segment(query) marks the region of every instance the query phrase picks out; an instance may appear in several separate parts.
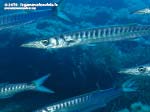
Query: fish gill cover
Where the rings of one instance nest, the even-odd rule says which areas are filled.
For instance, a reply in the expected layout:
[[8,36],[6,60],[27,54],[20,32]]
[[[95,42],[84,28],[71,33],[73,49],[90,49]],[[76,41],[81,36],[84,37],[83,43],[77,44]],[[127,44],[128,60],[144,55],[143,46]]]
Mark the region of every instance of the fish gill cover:
[[[31,112],[35,110],[62,100],[96,90],[103,90],[114,87],[120,87],[123,82],[132,77],[138,84],[140,91],[133,93],[128,93],[110,102],[104,107],[94,111],[95,112],[150,112],[150,97],[149,93],[150,87],[150,78],[147,76],[142,77],[140,76],[119,74],[118,71],[125,68],[130,68],[150,63],[150,41],[149,36],[144,37],[140,37],[137,39],[131,39],[114,42],[108,42],[84,45],[61,49],[50,50],[23,48],[19,46],[25,43],[37,40],[46,39],[66,32],[79,31],[82,29],[86,29],[105,26],[108,27],[112,25],[130,25],[135,24],[150,25],[150,14],[133,13],[142,9],[149,8],[150,4],[150,0],[81,0],[63,0],[63,2],[59,8],[53,7],[38,7],[37,10],[4,10],[4,5],[11,3],[39,3],[43,4],[50,3],[59,3],[59,1],[51,0],[1,0],[0,14],[0,82],[7,84],[30,82],[35,79],[43,76],[46,74],[51,74],[44,84],[55,92],[54,94],[47,94],[34,91],[24,92],[21,94],[17,94],[13,97],[5,99],[0,99],[0,112]],[[58,14],[58,9],[61,13],[61,18]],[[44,10],[48,12],[40,12]],[[72,21],[67,21],[68,19]],[[0,87],[4,85],[3,83]],[[67,110],[63,112],[68,112]]]

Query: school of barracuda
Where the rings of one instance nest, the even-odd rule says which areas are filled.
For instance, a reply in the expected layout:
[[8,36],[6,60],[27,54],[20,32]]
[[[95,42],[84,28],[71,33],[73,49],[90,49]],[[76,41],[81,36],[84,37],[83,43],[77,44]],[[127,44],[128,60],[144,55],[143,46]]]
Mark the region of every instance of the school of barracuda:
[[[113,42],[133,39],[150,35],[150,26],[148,25],[131,24],[129,25],[121,25],[107,26],[95,28],[85,29],[63,33],[61,34],[55,35],[47,39],[38,40],[22,44],[21,47],[33,48],[42,49],[55,49],[73,47],[77,46],[82,45],[96,44],[104,42]],[[36,110],[33,112],[90,112],[102,107],[106,106],[107,104],[124,93],[136,92],[139,89],[135,80],[130,80],[130,79],[123,83],[121,88],[112,88],[105,90],[99,90],[91,92],[81,95],[52,104]],[[51,15],[56,15],[61,18],[67,21],[71,21],[68,17],[55,8],[54,10],[47,10],[39,11],[28,13],[20,13],[2,16],[0,16],[0,30],[13,27],[19,25],[30,23],[38,19],[43,17],[47,17]],[[53,93],[55,92],[41,85],[45,82],[44,81],[50,76],[46,75],[41,78],[36,80],[29,83],[20,83],[14,84],[4,83],[0,84],[0,98],[2,99],[9,98],[19,93],[26,91],[34,90],[49,93]],[[139,66],[131,68],[121,69],[123,70],[118,71],[118,73],[123,74],[127,74],[145,76],[149,76],[150,72],[150,66],[148,65],[141,65],[143,66]],[[148,14],[150,13],[150,9],[146,8],[135,12],[132,14]]]

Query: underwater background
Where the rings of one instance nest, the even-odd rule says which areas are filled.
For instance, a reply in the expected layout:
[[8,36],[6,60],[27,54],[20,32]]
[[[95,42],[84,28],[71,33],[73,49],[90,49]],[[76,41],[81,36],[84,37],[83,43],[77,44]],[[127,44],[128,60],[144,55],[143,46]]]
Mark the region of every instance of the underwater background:
[[[88,46],[84,45],[70,48],[61,49],[50,51],[41,50],[25,48],[20,48],[21,44],[27,41],[31,41],[35,39],[47,38],[51,36],[65,32],[87,28],[97,27],[105,25],[131,24],[135,23],[148,25],[150,22],[150,15],[134,15],[130,12],[150,6],[150,0],[81,0],[65,0],[65,3],[62,10],[70,17],[73,22],[69,23],[58,18],[57,17],[43,18],[35,22],[34,23],[0,31],[0,83],[10,82],[9,83],[29,82],[38,78],[46,74],[51,74],[50,78],[46,81],[45,86],[55,91],[55,94],[49,94],[33,91],[15,95],[15,96],[9,99],[0,99],[0,112],[31,112],[34,110],[58,101],[99,89],[107,89],[112,87],[119,86],[127,79],[135,76],[122,75],[117,73],[118,69],[150,63],[150,43],[130,41],[122,41],[115,43],[101,43],[94,46]],[[136,111],[136,108],[146,108],[144,112],[150,112],[150,94],[149,96],[150,84],[150,77],[136,77],[144,88],[143,90],[135,94],[127,94],[112,101],[105,107],[95,111],[96,112],[130,112],[132,108],[134,112],[143,112],[141,111]],[[27,2],[47,3],[50,0],[28,0]],[[1,10],[0,14],[15,13],[12,11],[10,12]],[[4,0],[10,2],[19,2],[24,0]],[[145,37],[146,41],[150,41],[149,37]]]

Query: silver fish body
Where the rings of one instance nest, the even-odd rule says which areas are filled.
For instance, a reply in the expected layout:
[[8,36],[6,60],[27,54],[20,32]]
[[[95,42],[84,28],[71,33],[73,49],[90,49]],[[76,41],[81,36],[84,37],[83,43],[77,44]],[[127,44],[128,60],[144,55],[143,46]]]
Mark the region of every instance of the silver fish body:
[[138,15],[146,14],[150,14],[150,9],[148,8],[143,8],[145,9],[138,10],[132,13],[135,14],[140,14]]
[[106,106],[106,104],[118,97],[122,95],[125,92],[134,92],[138,88],[132,88],[133,85],[135,87],[135,83],[130,81],[128,81],[124,83],[122,88],[112,88],[104,90],[103,91],[99,90],[78,96],[68,99],[64,100],[54,104],[50,105],[38,110],[34,111],[35,112],[91,112],[99,108]]
[[144,65],[142,65],[129,68],[122,69],[117,73],[130,75],[141,76],[150,76],[150,65],[148,64]]
[[31,84],[32,85],[25,83],[21,83],[23,84],[6,84],[2,86],[1,84],[0,89],[0,98],[8,98],[16,94],[17,93],[19,93],[25,91],[34,90],[36,86],[35,86]]
[[[38,110],[34,112],[90,112],[101,107],[105,106],[107,102],[106,101],[107,99],[101,99],[105,97],[106,98],[106,94],[105,92],[107,91],[108,93],[111,92],[115,91],[117,94],[117,92],[121,92],[121,91],[110,89],[108,89],[103,92],[98,91],[92,92],[88,94],[86,94],[79,96],[71,98],[67,100],[62,101],[52,105],[46,107]],[[120,96],[120,93],[119,94]]]
[[130,39],[142,36],[146,36],[150,35],[150,26],[146,25],[148,26],[133,24],[135,25],[126,25],[110,26],[95,28],[88,29],[76,31],[69,32],[54,36],[47,39],[35,41],[27,43],[20,45],[23,47],[36,48],[45,49],[49,49],[64,48],[69,47],[86,44],[89,44],[103,42],[110,42],[123,40]]

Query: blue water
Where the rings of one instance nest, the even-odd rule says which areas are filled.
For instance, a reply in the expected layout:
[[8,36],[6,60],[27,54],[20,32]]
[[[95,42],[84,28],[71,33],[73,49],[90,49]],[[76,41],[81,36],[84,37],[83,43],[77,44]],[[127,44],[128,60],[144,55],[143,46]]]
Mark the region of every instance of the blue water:
[[[39,92],[34,91],[26,92],[18,94],[13,97],[8,99],[4,99],[0,100],[0,112],[30,112],[36,109],[60,100],[75,96],[99,89],[103,90],[109,88],[122,85],[121,84],[131,76],[125,75],[121,75],[116,72],[121,68],[128,67],[148,63],[150,62],[150,46],[135,42],[131,41],[123,41],[115,43],[102,43],[92,47],[86,46],[81,46],[56,50],[50,52],[43,50],[32,49],[26,48],[20,48],[20,45],[25,42],[34,40],[35,39],[47,38],[55,34],[58,34],[66,31],[77,30],[84,28],[88,28],[101,26],[105,25],[128,24],[136,23],[141,24],[150,24],[150,15],[133,15],[129,12],[131,12],[144,7],[149,7],[150,0],[82,0],[66,0],[63,9],[66,14],[71,18],[73,22],[69,23],[60,19],[56,17],[44,18],[37,21],[31,24],[4,30],[0,31],[0,82],[3,83],[7,82],[14,83],[29,82],[38,78],[46,74],[51,74],[51,77],[45,82],[45,86],[55,91],[55,94],[47,94]],[[107,106],[94,112],[116,112],[122,109],[130,107],[131,104],[139,101],[148,104],[150,103],[150,97],[148,94],[149,87],[148,78],[146,79],[140,78],[148,83],[146,87],[147,91],[146,90],[136,94],[125,95],[116,99],[108,104]],[[42,2],[44,1],[38,0],[28,0],[28,2]],[[14,13],[14,11],[10,12],[1,11],[1,14]],[[22,0],[13,0],[17,2]],[[145,38],[150,41],[148,37]]]

